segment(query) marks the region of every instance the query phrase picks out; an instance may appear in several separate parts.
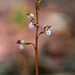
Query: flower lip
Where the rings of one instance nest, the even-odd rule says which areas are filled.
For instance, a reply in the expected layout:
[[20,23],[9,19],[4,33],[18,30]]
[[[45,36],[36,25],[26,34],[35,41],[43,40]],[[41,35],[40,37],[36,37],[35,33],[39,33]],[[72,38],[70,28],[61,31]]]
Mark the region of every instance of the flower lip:
[[45,31],[47,35],[50,35],[51,33],[50,29],[49,29]]
[[26,16],[30,19],[32,18],[30,16]]
[[20,49],[23,49],[24,48],[22,44],[19,44]]
[[29,24],[29,28],[33,28],[34,26],[32,22]]

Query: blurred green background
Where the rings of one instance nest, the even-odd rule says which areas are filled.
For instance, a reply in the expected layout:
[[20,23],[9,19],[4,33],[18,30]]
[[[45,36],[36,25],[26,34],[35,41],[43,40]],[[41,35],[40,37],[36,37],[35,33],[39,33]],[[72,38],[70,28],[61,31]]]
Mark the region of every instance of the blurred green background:
[[[42,0],[40,7],[39,16],[39,26],[40,24],[39,32],[44,29],[42,28],[47,25],[51,25],[52,26],[51,28],[52,34],[49,36],[48,36],[45,34],[40,36],[39,39],[39,75],[75,75],[75,0]],[[35,58],[34,49],[31,45],[29,46],[23,46],[26,47],[22,50],[19,49],[19,47],[16,42],[18,41],[16,40],[22,39],[26,41],[31,41],[35,42],[35,28],[31,29],[29,29],[29,26],[28,26],[30,22],[26,15],[28,12],[32,12],[35,16],[35,0],[0,0],[0,75],[35,75]]]

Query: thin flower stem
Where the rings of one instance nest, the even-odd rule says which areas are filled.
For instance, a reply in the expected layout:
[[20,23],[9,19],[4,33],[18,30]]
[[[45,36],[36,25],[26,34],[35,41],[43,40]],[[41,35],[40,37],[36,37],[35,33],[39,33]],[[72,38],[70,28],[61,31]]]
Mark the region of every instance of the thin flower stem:
[[[36,68],[36,75],[38,75],[38,27],[36,27],[36,33],[35,46],[35,56]],[[38,10],[36,5],[36,21],[38,25]],[[38,0],[35,1],[37,2]]]
[[34,44],[32,44],[34,48],[35,50],[36,48]]

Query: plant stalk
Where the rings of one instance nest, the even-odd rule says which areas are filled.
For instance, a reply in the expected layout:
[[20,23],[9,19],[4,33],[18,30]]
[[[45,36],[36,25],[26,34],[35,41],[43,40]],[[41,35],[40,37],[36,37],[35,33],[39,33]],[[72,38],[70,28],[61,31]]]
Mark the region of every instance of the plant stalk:
[[[38,75],[38,27],[36,27],[36,33],[35,46],[35,57],[36,69],[36,75]],[[36,22],[38,25],[38,10],[36,5]],[[38,1],[39,0],[37,0],[37,1]]]

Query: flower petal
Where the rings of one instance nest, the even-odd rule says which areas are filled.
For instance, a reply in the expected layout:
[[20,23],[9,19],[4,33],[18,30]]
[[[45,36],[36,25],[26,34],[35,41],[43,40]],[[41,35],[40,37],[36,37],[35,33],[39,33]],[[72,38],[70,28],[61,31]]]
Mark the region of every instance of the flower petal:
[[30,20],[32,18],[28,16],[27,16]]
[[34,26],[32,22],[29,24],[29,28],[33,28]]
[[23,49],[24,48],[22,44],[19,44],[20,49]]
[[50,29],[49,28],[46,32],[47,35],[50,35],[51,33]]
[[34,17],[34,14],[32,13],[30,13],[30,17]]
[[22,44],[26,41],[23,40],[21,40],[21,44]]

